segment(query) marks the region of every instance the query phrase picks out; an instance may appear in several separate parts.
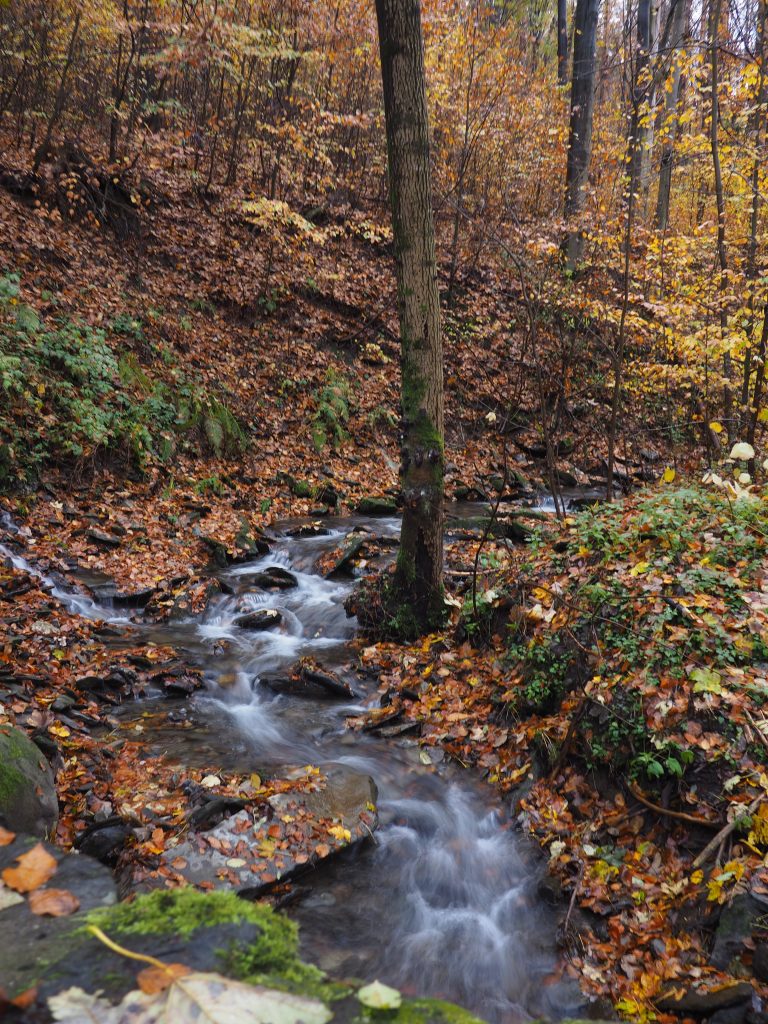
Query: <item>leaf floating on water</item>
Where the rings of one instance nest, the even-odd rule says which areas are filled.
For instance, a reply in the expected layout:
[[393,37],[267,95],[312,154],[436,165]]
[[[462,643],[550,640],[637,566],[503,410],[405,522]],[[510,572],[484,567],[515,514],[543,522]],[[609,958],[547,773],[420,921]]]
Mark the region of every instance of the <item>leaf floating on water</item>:
[[40,916],[44,915],[58,917],[67,916],[79,909],[80,901],[72,892],[62,889],[52,888],[48,889],[39,889],[31,893],[29,897],[29,907],[33,914]]
[[67,1024],[188,1024],[270,1024],[326,1024],[332,1017],[331,1011],[320,1001],[231,980],[214,973],[194,973],[174,978],[166,990],[151,994],[135,991],[128,993],[117,1007],[78,988],[71,988],[47,1001],[55,1020]]
[[374,982],[360,989],[357,994],[359,1000],[364,1006],[374,1009],[398,1009],[402,1003],[402,995],[398,990],[385,985],[378,981]]
[[2,874],[2,878],[6,885],[18,892],[30,892],[42,886],[57,871],[57,860],[46,851],[42,843],[38,843],[27,852],[17,858],[18,866],[6,868]]

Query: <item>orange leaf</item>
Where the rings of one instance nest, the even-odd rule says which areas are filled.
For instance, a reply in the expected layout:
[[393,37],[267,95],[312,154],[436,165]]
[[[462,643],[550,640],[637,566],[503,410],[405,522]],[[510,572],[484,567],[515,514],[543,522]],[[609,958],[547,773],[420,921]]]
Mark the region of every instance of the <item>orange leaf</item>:
[[155,995],[165,990],[178,978],[191,973],[191,969],[185,965],[178,963],[174,963],[161,966],[150,966],[139,972],[136,979],[138,986],[142,992],[148,995]]
[[52,889],[39,889],[29,894],[29,907],[33,914],[57,917],[67,916],[77,910],[80,905],[80,901],[74,894],[67,890],[51,888]]
[[13,842],[16,837],[16,833],[10,831],[1,826],[0,827],[0,847],[8,845]]
[[38,843],[26,853],[17,858],[18,866],[6,868],[2,874],[3,881],[11,888],[19,892],[29,892],[38,888],[46,882],[57,870],[57,861],[45,849],[42,843]]

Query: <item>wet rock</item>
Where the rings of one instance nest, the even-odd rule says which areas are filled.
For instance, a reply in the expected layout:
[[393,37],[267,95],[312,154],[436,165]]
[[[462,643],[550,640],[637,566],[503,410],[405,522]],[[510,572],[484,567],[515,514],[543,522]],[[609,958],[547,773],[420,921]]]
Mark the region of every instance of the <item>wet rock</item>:
[[681,995],[673,994],[659,999],[655,1002],[659,1009],[685,1015],[709,1016],[720,1010],[740,1005],[750,1001],[754,990],[749,982],[737,982],[729,986],[710,989],[690,988]]
[[[109,906],[116,902],[116,887],[110,870],[91,857],[75,853],[68,853],[44,843],[47,852],[57,860],[57,870],[48,883],[49,887],[68,891],[78,899],[79,907],[75,913],[62,917],[40,916],[32,913],[26,899],[0,911],[0,948],[2,952],[1,984],[11,996],[49,979],[56,985],[50,966],[61,957],[68,959],[77,931],[83,927],[85,915],[96,908]],[[18,836],[10,845],[0,848],[0,872],[13,865],[17,858],[39,842],[31,836]]]
[[[302,963],[298,958],[296,929],[288,919],[273,913],[269,907],[247,903],[230,893],[202,893],[187,889],[173,892],[158,891],[124,904],[95,909],[97,923],[108,936],[130,951],[171,963],[183,963],[193,971],[215,971],[234,978],[262,972],[290,978],[298,986],[316,984],[320,979],[317,970]],[[137,988],[136,978],[147,962],[118,955],[88,933],[67,931],[41,951],[47,960],[41,962],[27,949],[28,967],[23,976],[31,984],[39,984],[39,1001],[75,985],[90,993],[100,990],[112,1001]],[[77,915],[76,926],[83,927],[82,914]],[[107,870],[97,863],[92,862],[102,872]],[[10,994],[20,990],[16,984]]]
[[758,942],[753,953],[752,963],[753,975],[760,981],[764,983],[768,983],[768,943],[764,942]]
[[267,554],[270,550],[269,545],[263,537],[259,536],[257,531],[252,528],[247,519],[244,518],[241,522],[238,532],[235,538],[235,548],[239,556],[234,560],[239,561],[243,556],[249,558]]
[[343,548],[333,553],[336,557],[328,560],[324,564],[321,570],[325,578],[334,578],[340,576],[352,576],[355,566],[355,560],[363,548],[368,538],[363,536],[348,537]]
[[249,583],[258,588],[270,591],[291,589],[298,585],[297,578],[287,570],[279,566],[270,566],[248,577]]
[[349,684],[334,673],[326,670],[311,660],[309,663],[299,663],[288,677],[263,678],[261,683],[274,692],[286,695],[323,700],[335,699],[350,700],[355,699],[356,695]]
[[9,725],[0,725],[0,818],[9,829],[42,837],[54,829],[58,819],[58,803],[53,774],[47,761],[36,745],[21,731]]
[[330,534],[330,530],[318,523],[310,523],[291,528],[286,531],[286,536],[293,538],[299,539],[322,536],[326,536]]
[[120,546],[122,542],[121,538],[113,534],[107,533],[98,529],[92,528],[87,531],[87,538],[105,546],[115,548]]
[[361,515],[372,516],[388,516],[397,514],[397,504],[394,498],[383,496],[366,496],[361,499],[356,507],[356,512]]
[[243,809],[207,831],[192,831],[176,846],[166,848],[162,855],[162,870],[143,876],[135,882],[142,888],[164,887],[169,873],[195,886],[232,889],[249,898],[254,898],[274,884],[310,867],[356,842],[369,837],[377,826],[376,786],[369,777],[340,767],[333,770],[317,791],[296,791],[279,794],[268,799],[268,813]]
[[145,607],[159,590],[156,586],[150,586],[131,591],[121,591],[114,582],[107,577],[97,576],[93,574],[87,574],[85,579],[82,571],[77,574],[83,581],[97,602],[106,606],[129,609],[140,609]]
[[282,620],[282,615],[277,609],[259,609],[259,610],[240,616],[234,619],[234,625],[242,629],[254,631],[263,631],[279,624]]
[[723,907],[717,927],[711,957],[711,963],[720,970],[727,970],[733,960],[741,957],[745,950],[744,945],[745,940],[749,939],[758,920],[768,913],[768,904],[745,892],[736,895],[731,901]]
[[112,863],[132,833],[132,828],[118,817],[114,816],[101,822],[97,822],[90,826],[78,840],[76,845],[79,852],[104,863]]

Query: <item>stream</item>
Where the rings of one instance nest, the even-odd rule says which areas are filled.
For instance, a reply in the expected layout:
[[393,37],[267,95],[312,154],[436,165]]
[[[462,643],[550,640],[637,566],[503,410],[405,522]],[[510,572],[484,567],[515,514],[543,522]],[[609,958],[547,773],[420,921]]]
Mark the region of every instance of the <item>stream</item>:
[[[330,859],[299,881],[301,896],[287,911],[300,925],[302,955],[334,976],[381,980],[411,995],[440,997],[460,1004],[493,1024],[514,1024],[540,1016],[555,1020],[584,1012],[577,984],[562,975],[562,965],[555,947],[556,913],[536,895],[544,870],[540,850],[518,833],[495,792],[472,773],[444,763],[424,764],[415,739],[386,740],[345,729],[345,718],[378,699],[375,682],[353,671],[348,643],[357,625],[342,607],[354,584],[326,579],[312,570],[319,556],[336,548],[353,527],[360,526],[395,544],[399,531],[398,519],[324,519],[322,536],[295,536],[304,519],[275,525],[269,554],[216,573],[231,593],[215,596],[202,616],[160,625],[143,623],[139,615],[109,607],[46,578],[15,553],[0,544],[0,554],[40,579],[74,613],[130,627],[147,641],[171,645],[204,670],[206,689],[180,707],[193,726],[181,731],[162,715],[153,715],[143,737],[155,753],[167,753],[184,764],[215,763],[223,770],[281,772],[292,766],[315,764],[325,771],[339,764],[372,777],[378,786],[380,826],[374,840],[359,844]],[[359,698],[352,704],[276,695],[258,683],[262,675],[286,669],[303,655],[312,655],[350,681]],[[283,614],[279,627],[261,632],[246,631],[233,623],[239,613],[273,607]],[[297,586],[268,594],[252,586],[255,575],[274,565],[293,574]],[[123,705],[122,716],[128,729],[157,700]]]

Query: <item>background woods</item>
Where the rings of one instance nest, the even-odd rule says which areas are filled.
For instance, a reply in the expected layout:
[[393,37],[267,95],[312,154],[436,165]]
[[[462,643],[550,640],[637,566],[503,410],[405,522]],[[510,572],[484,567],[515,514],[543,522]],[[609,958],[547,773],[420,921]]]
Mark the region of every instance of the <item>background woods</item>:
[[[423,14],[440,278],[446,307],[483,314],[476,290],[495,273],[535,314],[539,345],[503,321],[482,330],[504,340],[520,372],[514,402],[552,403],[556,396],[535,395],[533,364],[543,362],[558,397],[558,424],[578,433],[580,399],[610,403],[617,371],[624,375],[620,390],[650,403],[658,430],[716,442],[703,425],[718,420],[730,434],[754,437],[761,415],[765,339],[766,257],[764,201],[766,185],[765,3],[754,0],[697,4],[687,0],[653,0],[621,5],[425,0]],[[259,295],[271,308],[315,278],[320,248],[338,243],[354,213],[371,239],[387,240],[384,126],[373,9],[355,0],[321,3],[226,0],[94,0],[88,3],[15,0],[0,6],[0,112],[5,148],[2,182],[7,190],[43,208],[41,215],[76,220],[141,239],[171,186],[196,197],[202,208],[246,217],[259,237],[251,257]],[[563,278],[558,245],[566,237],[568,269],[576,278]],[[24,170],[13,152],[30,154]]]

